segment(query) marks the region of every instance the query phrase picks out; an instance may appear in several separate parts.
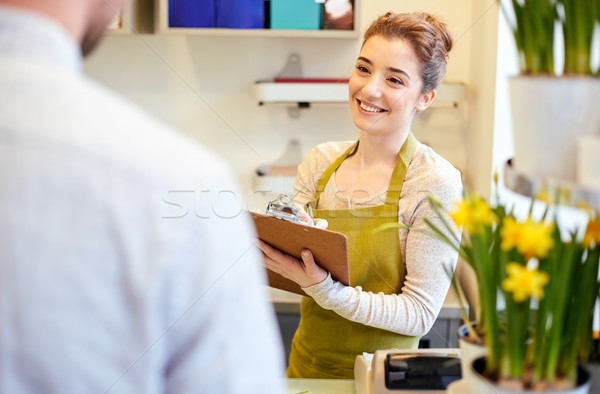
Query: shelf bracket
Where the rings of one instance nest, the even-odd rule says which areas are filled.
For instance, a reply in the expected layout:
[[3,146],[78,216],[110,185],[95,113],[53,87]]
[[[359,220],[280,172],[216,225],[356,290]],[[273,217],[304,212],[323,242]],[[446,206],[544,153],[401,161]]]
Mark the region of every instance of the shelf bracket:
[[284,67],[277,76],[281,78],[302,78],[302,72],[301,57],[299,53],[293,53],[288,56],[287,62]]
[[[280,72],[276,77],[279,78],[302,78],[302,71],[301,58],[300,54],[296,53],[291,53],[288,57],[286,64]],[[300,115],[300,109],[310,107],[310,103],[306,102],[298,102],[296,106],[292,106],[288,107],[288,115],[292,118],[298,118]]]
[[298,118],[300,115],[300,109],[309,108],[310,108],[310,103],[308,102],[298,102],[296,106],[291,106],[287,107],[290,118]]

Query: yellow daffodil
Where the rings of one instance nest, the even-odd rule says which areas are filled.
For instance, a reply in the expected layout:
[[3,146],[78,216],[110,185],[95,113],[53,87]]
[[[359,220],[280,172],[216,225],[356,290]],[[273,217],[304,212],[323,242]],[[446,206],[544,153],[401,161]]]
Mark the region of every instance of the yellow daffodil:
[[514,262],[509,262],[506,267],[506,271],[508,275],[501,283],[502,289],[513,294],[514,301],[519,303],[531,298],[542,299],[544,295],[543,287],[549,282],[549,275],[536,269],[529,269],[526,267]]
[[482,198],[466,198],[457,203],[454,210],[450,212],[450,216],[455,223],[459,226],[463,226],[468,233],[472,234],[476,234],[483,231],[483,227],[487,225],[491,226],[496,221],[496,217],[487,203]]
[[500,246],[503,251],[508,251],[515,247],[519,240],[520,230],[517,221],[512,217],[506,217],[503,222],[502,227],[500,231],[502,241]]
[[587,225],[586,231],[583,240],[583,244],[584,248],[589,248],[593,245],[597,245],[600,241],[600,217],[596,217],[595,219],[590,219]]
[[553,224],[547,224],[543,222],[535,222],[530,218],[523,222],[517,222],[514,218],[508,217],[504,220],[500,234],[502,241],[500,246],[503,251],[508,251],[515,247],[517,248],[518,252],[524,255],[526,259],[534,257],[543,258],[547,256],[549,250],[553,247],[554,243],[552,237],[552,233],[554,228]]

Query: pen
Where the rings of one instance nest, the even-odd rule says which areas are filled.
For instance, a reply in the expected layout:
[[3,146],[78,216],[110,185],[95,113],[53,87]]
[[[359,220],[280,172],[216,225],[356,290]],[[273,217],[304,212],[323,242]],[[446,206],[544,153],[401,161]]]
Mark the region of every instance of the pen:
[[311,203],[306,203],[305,206],[305,210],[307,213],[310,219],[312,225],[315,226],[315,223],[313,215],[312,208],[310,204]]

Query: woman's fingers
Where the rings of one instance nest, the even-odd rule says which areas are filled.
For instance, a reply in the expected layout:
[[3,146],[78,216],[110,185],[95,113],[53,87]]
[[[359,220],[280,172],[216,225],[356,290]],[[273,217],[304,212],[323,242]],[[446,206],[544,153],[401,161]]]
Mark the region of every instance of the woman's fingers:
[[266,243],[259,239],[258,241],[258,245],[261,250],[266,256],[270,256],[274,255],[278,252],[280,253],[278,250],[272,247]]
[[259,247],[264,254],[271,259],[275,261],[296,261],[296,259],[284,253],[264,242],[258,239]]
[[320,219],[318,218],[314,220],[315,224],[315,227],[322,229],[327,229],[328,225],[328,223],[326,219]]
[[301,254],[302,259],[305,264],[311,265],[315,265],[314,258],[312,254],[308,249],[304,249]]
[[303,287],[305,287],[319,283],[323,281],[327,277],[327,273],[324,269],[317,265],[314,259],[312,252],[306,249],[304,249],[301,254],[302,259],[304,264],[304,269],[307,276],[308,280]]
[[314,225],[314,221],[312,217],[310,216],[300,204],[295,204],[299,211],[299,218],[302,223],[305,223],[309,225]]
[[307,249],[303,250],[301,254],[302,260],[299,260],[274,248],[258,239],[258,245],[263,253],[265,266],[270,270],[281,275],[286,278],[298,283],[302,287],[306,287],[322,282],[327,276],[327,272],[317,265],[311,252]]
[[272,247],[266,243],[258,239],[258,245],[262,252],[265,257],[265,264],[267,268],[281,274],[284,271],[280,268],[282,264],[287,264],[298,265],[299,261],[291,256],[288,255]]

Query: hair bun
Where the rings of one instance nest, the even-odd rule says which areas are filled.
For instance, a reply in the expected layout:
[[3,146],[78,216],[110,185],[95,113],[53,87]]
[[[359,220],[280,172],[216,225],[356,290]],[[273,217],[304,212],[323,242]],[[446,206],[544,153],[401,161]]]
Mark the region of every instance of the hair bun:
[[447,27],[447,24],[441,20],[438,16],[432,14],[426,13],[421,13],[423,19],[433,27],[438,37],[443,43],[446,50],[448,52],[452,49],[453,45],[453,38]]

